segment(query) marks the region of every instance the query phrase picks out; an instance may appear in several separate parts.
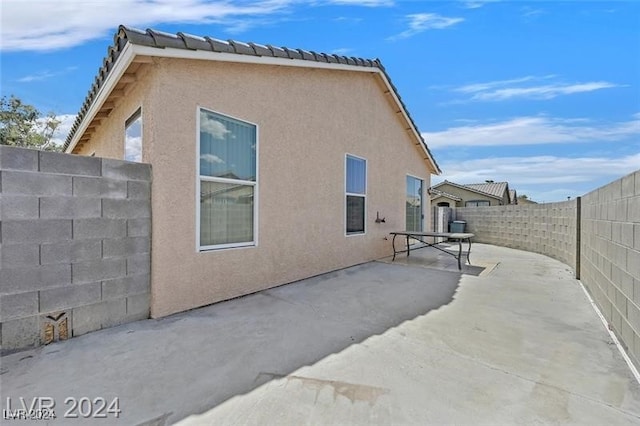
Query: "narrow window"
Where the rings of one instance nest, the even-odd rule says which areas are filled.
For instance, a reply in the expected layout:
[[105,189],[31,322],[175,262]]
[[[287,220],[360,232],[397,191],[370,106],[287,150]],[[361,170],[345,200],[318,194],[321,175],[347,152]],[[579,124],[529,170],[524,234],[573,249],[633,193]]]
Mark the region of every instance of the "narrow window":
[[406,230],[410,232],[423,232],[423,180],[410,176],[406,176]]
[[255,125],[201,109],[199,110],[198,168],[199,172],[199,203],[198,218],[199,222],[198,247],[202,250],[256,245],[255,235],[256,213],[255,196],[257,188],[257,130]]
[[358,157],[347,155],[346,158],[346,235],[359,234],[363,234],[365,230],[366,204],[366,160]]
[[127,161],[138,162],[142,162],[142,123],[141,110],[140,108],[125,122],[125,154],[124,159]]

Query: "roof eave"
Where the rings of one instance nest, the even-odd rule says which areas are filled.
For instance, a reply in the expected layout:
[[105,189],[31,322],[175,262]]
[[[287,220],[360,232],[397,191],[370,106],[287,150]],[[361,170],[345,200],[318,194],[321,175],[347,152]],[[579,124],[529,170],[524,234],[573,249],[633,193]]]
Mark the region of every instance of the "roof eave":
[[301,67],[351,71],[374,73],[380,77],[404,121],[407,125],[406,129],[419,146],[424,154],[423,160],[428,164],[431,174],[440,175],[441,171],[395,88],[379,60],[362,60],[352,63],[342,63],[338,60],[323,62],[316,60],[306,60],[277,56],[266,56],[221,52],[213,52],[209,50],[186,49],[167,46],[156,46],[147,44],[148,29],[146,34],[131,30],[121,26],[115,38],[115,46],[122,48],[115,61],[90,104],[78,123],[74,124],[71,137],[65,145],[65,152],[71,153],[82,138],[85,132],[116,85],[136,56],[142,56],[168,58],[223,61],[228,62]]
[[389,77],[384,69],[377,68],[380,75],[386,86],[393,98],[394,102],[401,112],[405,121],[410,127],[406,129],[411,132],[413,136],[417,141],[416,145],[420,145],[420,147],[426,156],[424,159],[429,163],[432,169],[432,174],[440,175],[442,172],[432,155],[426,143],[422,137],[408,111],[404,104],[401,100],[397,91],[391,82]]
[[137,46],[127,43],[118,57],[113,67],[106,77],[96,96],[88,110],[80,122],[65,150],[66,153],[72,153],[74,149],[84,134],[87,128],[111,93],[128,67],[133,61],[136,55],[135,48]]

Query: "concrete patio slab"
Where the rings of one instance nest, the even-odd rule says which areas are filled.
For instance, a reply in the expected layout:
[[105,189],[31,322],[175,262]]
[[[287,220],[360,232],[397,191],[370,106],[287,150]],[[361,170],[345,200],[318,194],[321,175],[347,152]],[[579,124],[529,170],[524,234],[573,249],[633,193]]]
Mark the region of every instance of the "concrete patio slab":
[[[15,409],[21,396],[27,401],[41,395],[55,400],[57,419],[48,424],[87,424],[90,419],[64,419],[65,397],[119,399],[120,416],[94,420],[100,424],[293,424],[507,424],[640,424],[640,387],[567,266],[544,256],[505,248],[474,244],[472,262],[484,270],[478,274],[445,265],[448,260],[436,259],[434,267],[424,268],[411,253],[412,264],[372,262],[160,320],[148,320],[96,332],[64,342],[3,357],[0,372],[3,410],[9,397]],[[426,249],[423,261],[433,261]]]

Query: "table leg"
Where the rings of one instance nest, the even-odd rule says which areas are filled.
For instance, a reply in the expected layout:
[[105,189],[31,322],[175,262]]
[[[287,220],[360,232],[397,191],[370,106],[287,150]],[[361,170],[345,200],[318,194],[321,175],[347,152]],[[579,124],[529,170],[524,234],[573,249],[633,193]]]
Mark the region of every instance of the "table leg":
[[392,261],[395,261],[396,254],[395,245],[395,241],[397,234],[395,234],[393,235],[392,244],[394,253]]
[[468,242],[468,246],[467,257],[467,261],[469,265],[471,264],[470,261],[471,242],[471,240],[469,237]]
[[410,251],[410,245],[409,243],[410,239],[409,235],[406,236],[407,252],[407,257],[409,257]]
[[461,263],[462,245],[462,239],[458,239],[459,248],[458,257],[457,255],[458,265],[458,269],[461,270]]

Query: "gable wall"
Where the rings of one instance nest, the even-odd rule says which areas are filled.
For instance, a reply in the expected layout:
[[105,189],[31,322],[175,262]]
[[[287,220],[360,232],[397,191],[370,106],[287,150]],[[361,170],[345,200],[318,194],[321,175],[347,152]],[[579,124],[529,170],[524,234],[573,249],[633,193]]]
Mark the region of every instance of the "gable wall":
[[115,102],[115,107],[106,119],[102,120],[100,125],[92,136],[91,140],[78,149],[78,155],[90,155],[95,152],[94,156],[124,160],[125,123],[138,109],[142,107],[143,131],[142,162],[149,162],[148,145],[152,138],[153,116],[149,113],[154,102],[156,90],[154,83],[153,69],[138,73],[139,80],[129,88],[124,97],[111,101]]
[[[202,61],[156,59],[157,85],[160,89],[158,102],[149,107],[154,118],[154,137],[148,146],[153,167],[152,316],[160,316],[230,298],[389,255],[392,251],[387,235],[391,230],[405,230],[405,189],[407,173],[423,178],[425,191],[430,186],[430,175],[425,162],[376,82],[377,77],[369,73]],[[196,113],[199,105],[220,113],[257,124],[259,142],[258,247],[200,252],[196,252]],[[345,214],[344,173],[346,152],[368,159],[368,177],[366,235],[345,237]],[[376,212],[386,219],[386,223],[375,224]]]

